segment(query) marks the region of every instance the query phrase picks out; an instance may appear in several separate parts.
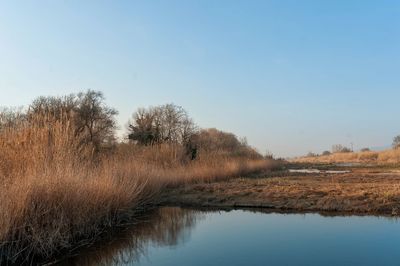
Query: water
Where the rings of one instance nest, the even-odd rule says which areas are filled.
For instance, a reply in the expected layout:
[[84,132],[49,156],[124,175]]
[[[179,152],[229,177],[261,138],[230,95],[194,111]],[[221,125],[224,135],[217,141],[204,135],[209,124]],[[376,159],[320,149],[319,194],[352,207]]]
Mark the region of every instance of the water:
[[291,214],[263,213],[237,210],[229,212],[205,212],[173,208],[163,208],[156,213],[153,218],[143,225],[137,226],[135,230],[127,232],[120,240],[96,249],[96,252],[84,254],[70,261],[70,264],[85,265],[89,264],[154,266],[201,265],[215,266],[228,265],[237,266],[260,265],[302,265],[306,266],[319,265],[400,265],[400,224],[398,219],[367,216],[362,217],[352,216],[345,217],[341,216],[331,217],[314,214]]
[[289,169],[289,172],[292,173],[301,173],[318,174],[322,173],[329,174],[338,174],[351,173],[351,171],[349,170],[328,170],[310,169]]

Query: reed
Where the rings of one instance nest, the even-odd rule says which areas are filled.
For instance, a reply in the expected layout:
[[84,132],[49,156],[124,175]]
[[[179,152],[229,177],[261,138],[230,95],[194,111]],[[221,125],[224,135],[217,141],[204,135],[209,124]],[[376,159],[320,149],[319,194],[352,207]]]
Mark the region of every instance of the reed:
[[309,157],[302,157],[294,159],[295,162],[302,163],[347,163],[351,162],[356,163],[364,163],[387,164],[400,164],[400,149],[389,149],[391,150],[377,151],[351,152],[347,153],[335,153],[328,155],[317,156]]
[[30,259],[34,258],[47,259],[67,251],[93,242],[108,228],[121,225],[154,206],[161,191],[167,187],[180,185],[188,182],[207,181],[222,179],[268,169],[274,166],[274,161],[258,160],[217,155],[218,153],[200,156],[198,160],[188,161],[184,159],[184,151],[180,146],[165,145],[142,147],[121,143],[114,151],[95,157],[91,148],[81,146],[81,140],[76,136],[69,118],[54,120],[48,117],[38,117],[35,123],[23,121],[0,129],[0,214],[0,253],[3,259],[14,264],[22,258]]

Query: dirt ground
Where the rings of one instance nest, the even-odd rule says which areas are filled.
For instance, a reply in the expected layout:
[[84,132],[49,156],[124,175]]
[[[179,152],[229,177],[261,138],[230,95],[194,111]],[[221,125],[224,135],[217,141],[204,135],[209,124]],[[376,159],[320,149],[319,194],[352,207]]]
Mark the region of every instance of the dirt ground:
[[[283,171],[255,177],[237,178],[226,181],[192,184],[188,184],[179,188],[170,189],[163,194],[161,200],[161,205],[168,206],[228,208],[263,208],[273,210],[304,212],[336,212],[360,214],[393,215],[400,215],[400,171],[393,168],[359,167],[355,168],[345,168],[352,173],[331,174],[327,173],[308,174]],[[323,169],[331,169],[324,165]]]

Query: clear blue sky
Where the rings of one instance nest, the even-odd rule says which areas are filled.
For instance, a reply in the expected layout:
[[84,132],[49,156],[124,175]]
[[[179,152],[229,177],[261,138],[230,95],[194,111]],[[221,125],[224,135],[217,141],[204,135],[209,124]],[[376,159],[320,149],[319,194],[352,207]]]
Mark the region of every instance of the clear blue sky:
[[60,95],[89,88],[104,91],[108,103],[120,111],[119,120],[122,129],[136,107],[173,102],[184,107],[200,126],[220,128],[247,137],[249,142],[261,151],[269,150],[282,157],[303,154],[309,151],[320,152],[338,143],[349,145],[354,142],[355,147],[390,145],[393,136],[400,133],[400,1],[283,1],[205,1],[72,1],[0,1],[0,105],[12,106],[25,105],[38,95]]

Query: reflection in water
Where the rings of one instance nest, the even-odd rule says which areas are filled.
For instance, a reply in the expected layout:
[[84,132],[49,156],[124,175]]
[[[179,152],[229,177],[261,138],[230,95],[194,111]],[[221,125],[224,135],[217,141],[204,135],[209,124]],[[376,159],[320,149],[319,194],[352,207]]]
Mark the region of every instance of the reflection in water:
[[400,221],[396,218],[369,216],[332,216],[328,213],[322,215],[313,213],[305,214],[289,214],[239,210],[227,211],[209,211],[205,212],[175,208],[162,208],[151,215],[146,221],[135,225],[107,243],[103,243],[87,252],[80,252],[78,256],[64,262],[64,265],[106,265],[175,266],[180,265],[203,266],[218,266],[225,265],[234,266],[267,265],[279,266],[287,265],[308,266],[331,265],[352,266],[399,265],[400,255]]
[[161,208],[152,213],[142,221],[138,222],[130,228],[126,229],[107,243],[102,243],[83,252],[76,256],[63,261],[60,265],[132,265],[132,262],[137,261],[146,255],[146,251],[149,245],[156,246],[174,246],[183,244],[189,239],[191,230],[199,219],[205,217],[205,214],[199,211],[189,210],[178,208]]

